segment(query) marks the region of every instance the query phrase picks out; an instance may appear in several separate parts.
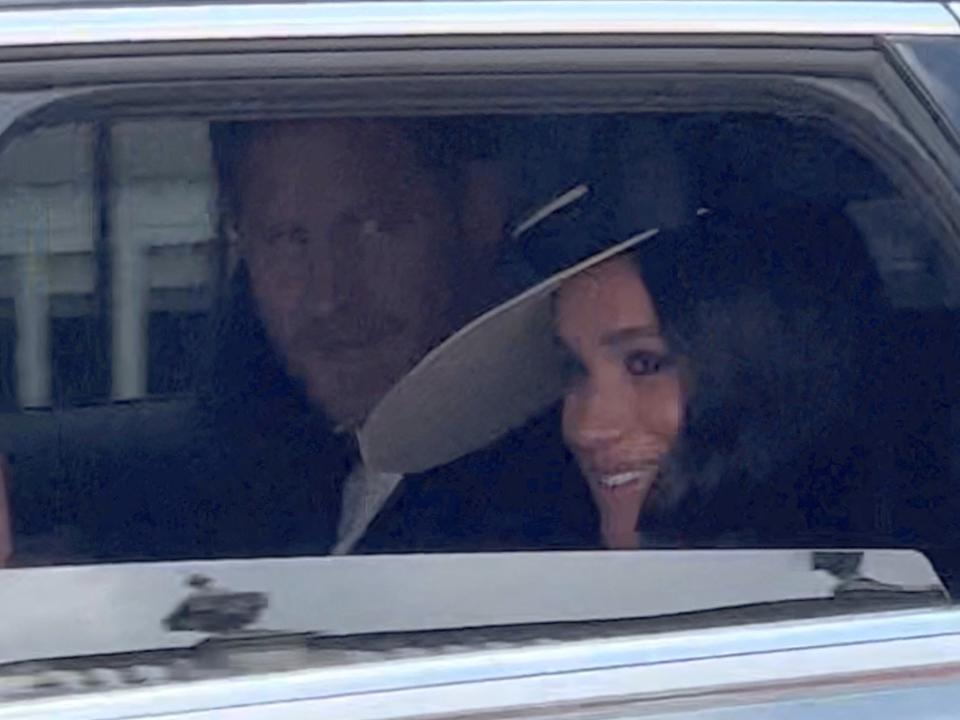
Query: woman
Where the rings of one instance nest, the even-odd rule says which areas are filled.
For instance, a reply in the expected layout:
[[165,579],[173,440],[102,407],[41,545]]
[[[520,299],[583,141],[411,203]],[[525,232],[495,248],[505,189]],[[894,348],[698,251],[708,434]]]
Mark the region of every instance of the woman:
[[557,294],[554,312],[556,333],[569,354],[571,370],[563,402],[562,421],[565,441],[575,455],[600,515],[600,537],[607,548],[629,549],[638,547],[637,522],[642,508],[657,477],[664,457],[673,445],[682,423],[683,393],[678,360],[664,336],[654,302],[632,258],[619,255],[566,281]]
[[[715,542],[726,534],[743,541],[779,544],[821,544],[845,537],[864,537],[870,530],[870,449],[862,440],[878,432],[870,400],[877,397],[883,317],[878,280],[853,228],[836,211],[802,207],[746,219],[717,214],[694,227],[660,237],[658,244],[610,259],[567,280],[555,295],[554,327],[570,357],[573,371],[563,397],[563,435],[589,485],[600,515],[602,540],[610,548],[638,547],[637,520],[646,509],[646,523],[687,542]],[[830,239],[830,251],[817,253],[818,243]]]
[[631,548],[654,543],[710,543],[726,534],[771,543],[806,542],[814,531],[853,532],[865,526],[849,512],[854,490],[864,490],[865,461],[855,444],[872,375],[861,372],[882,314],[877,281],[855,232],[837,211],[807,208],[743,218],[713,212],[677,230],[636,233],[622,222],[615,194],[600,182],[577,184],[518,225],[511,238],[530,269],[526,289],[464,328],[424,359],[374,410],[360,438],[366,462],[389,471],[415,471],[437,466],[485,446],[562,399],[563,435],[590,490],[598,514],[600,542],[607,548]]

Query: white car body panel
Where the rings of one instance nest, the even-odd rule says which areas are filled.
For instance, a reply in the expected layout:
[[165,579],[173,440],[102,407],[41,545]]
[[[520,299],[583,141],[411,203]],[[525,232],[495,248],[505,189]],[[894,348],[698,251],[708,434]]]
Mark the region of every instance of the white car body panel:
[[195,5],[19,8],[0,9],[0,47],[85,45],[97,43],[288,38],[432,37],[482,35],[649,34],[765,34],[868,35],[891,33],[915,35],[960,35],[959,22],[943,4],[922,2],[891,2],[723,0],[658,1],[612,0],[507,0],[488,2],[427,0],[423,2],[331,2],[256,4],[248,3]]

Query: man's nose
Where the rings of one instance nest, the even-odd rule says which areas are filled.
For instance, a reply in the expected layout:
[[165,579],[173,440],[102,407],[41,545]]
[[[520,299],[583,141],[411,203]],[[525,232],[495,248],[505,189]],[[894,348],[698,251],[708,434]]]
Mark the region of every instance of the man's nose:
[[357,255],[362,249],[341,240],[335,240],[327,245],[311,248],[307,261],[307,281],[304,288],[304,303],[308,311],[317,316],[328,316],[341,311],[346,304],[359,302],[363,283],[362,258]]
[[306,260],[304,269],[305,273],[305,279],[301,292],[301,308],[312,316],[324,317],[333,314],[338,308],[337,292],[334,267],[329,256],[324,257],[314,251]]

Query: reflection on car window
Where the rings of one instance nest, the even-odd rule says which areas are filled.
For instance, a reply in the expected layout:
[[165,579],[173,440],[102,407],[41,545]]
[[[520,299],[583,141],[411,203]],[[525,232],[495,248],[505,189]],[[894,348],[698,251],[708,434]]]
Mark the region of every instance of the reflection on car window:
[[58,126],[22,134],[0,156],[0,269],[9,280],[0,303],[0,416],[15,564],[408,552],[674,547],[907,546],[931,551],[952,546],[952,427],[955,421],[953,272],[927,214],[862,153],[820,128],[759,115],[704,115],[216,121],[162,119]]

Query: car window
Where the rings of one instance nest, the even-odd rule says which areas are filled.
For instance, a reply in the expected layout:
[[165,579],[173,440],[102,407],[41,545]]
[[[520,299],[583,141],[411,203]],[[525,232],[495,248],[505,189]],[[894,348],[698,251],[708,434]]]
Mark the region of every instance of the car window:
[[[206,154],[205,125],[179,122],[149,124],[121,124],[104,132],[90,125],[71,125],[38,132],[15,140],[3,155],[6,266],[17,292],[9,297],[8,321],[14,319],[13,307],[37,318],[6,326],[4,336],[10,348],[4,381],[5,404],[29,408],[53,407],[176,393],[189,387],[189,369],[196,364],[189,338],[196,333],[197,318],[208,309],[212,273],[208,257],[213,233],[210,216],[211,169]],[[160,151],[166,145],[179,148],[174,155]],[[108,305],[120,311],[110,316],[104,312]],[[107,288],[107,276],[116,280]]]
[[957,269],[950,238],[919,190],[830,124],[770,112],[699,112],[535,114],[416,117],[160,117],[57,123],[18,133],[0,153],[0,312],[0,434],[14,567],[394,554],[740,548],[897,548],[923,551],[944,580],[954,575],[957,396]]

